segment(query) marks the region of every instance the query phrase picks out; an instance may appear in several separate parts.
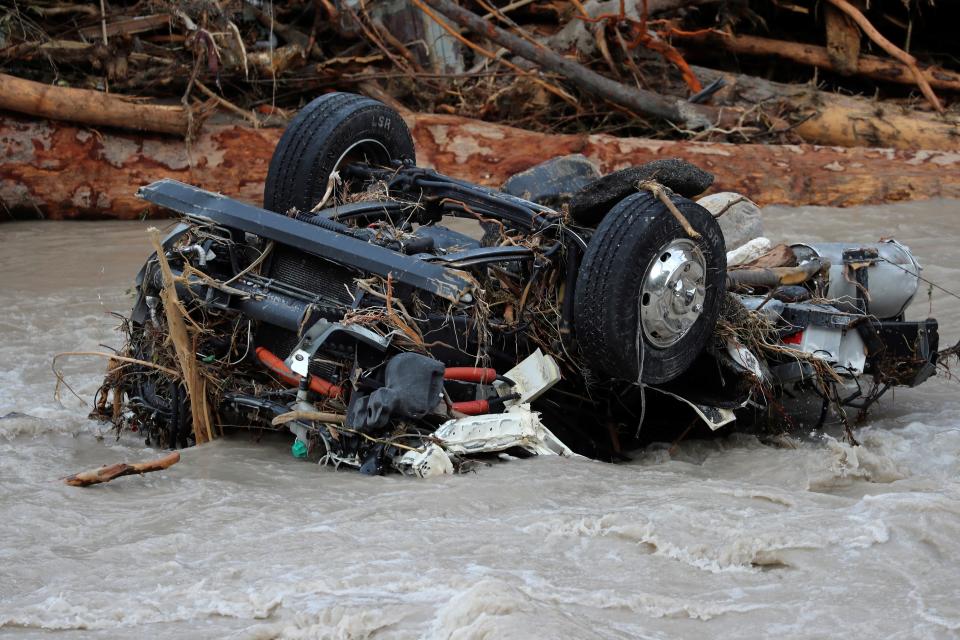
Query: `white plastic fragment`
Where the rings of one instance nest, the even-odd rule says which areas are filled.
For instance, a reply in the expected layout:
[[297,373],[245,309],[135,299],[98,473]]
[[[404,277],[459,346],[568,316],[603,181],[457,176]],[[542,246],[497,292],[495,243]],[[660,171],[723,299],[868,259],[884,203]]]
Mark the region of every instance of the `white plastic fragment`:
[[573,456],[573,452],[540,422],[539,413],[531,411],[529,404],[523,404],[511,408],[505,413],[474,416],[451,420],[440,426],[433,435],[445,450],[450,453],[465,455],[488,452],[498,452],[515,447],[520,447],[531,453],[539,455],[550,455]]
[[836,365],[843,369],[845,373],[859,375],[863,373],[866,361],[866,347],[860,335],[856,330],[835,326],[825,326],[810,324],[800,334],[799,342],[795,343],[784,344],[785,347],[809,354],[814,357]]
[[532,402],[548,390],[561,379],[561,373],[558,365],[552,356],[543,354],[539,348],[536,351],[503,375],[515,384],[511,387],[507,385],[497,385],[497,393],[502,396],[516,393],[520,395],[519,399],[505,402],[505,406],[514,406]]
[[402,471],[407,471],[420,478],[426,478],[453,473],[453,465],[447,453],[440,447],[430,442],[422,452],[418,451],[407,451],[401,458],[398,465]]
[[753,239],[731,251],[727,252],[727,263],[728,267],[736,266],[750,262],[758,258],[772,249],[772,243],[767,237],[759,237]]

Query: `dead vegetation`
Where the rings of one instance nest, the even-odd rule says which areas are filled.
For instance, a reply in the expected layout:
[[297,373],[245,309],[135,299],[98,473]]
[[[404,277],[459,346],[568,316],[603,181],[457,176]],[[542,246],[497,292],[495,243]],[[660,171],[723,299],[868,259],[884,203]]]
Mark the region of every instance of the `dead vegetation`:
[[[613,0],[508,2],[432,0],[387,3],[337,0],[262,3],[249,1],[109,2],[99,6],[49,1],[8,5],[0,17],[1,107],[37,116],[191,136],[218,108],[255,126],[282,122],[309,98],[328,90],[360,90],[410,112],[450,113],[553,133],[604,132],[655,137],[920,148],[956,148],[958,129],[953,94],[960,86],[948,23],[957,17],[955,8],[926,2],[798,2],[711,0]],[[849,120],[857,121],[858,138],[842,127]]]

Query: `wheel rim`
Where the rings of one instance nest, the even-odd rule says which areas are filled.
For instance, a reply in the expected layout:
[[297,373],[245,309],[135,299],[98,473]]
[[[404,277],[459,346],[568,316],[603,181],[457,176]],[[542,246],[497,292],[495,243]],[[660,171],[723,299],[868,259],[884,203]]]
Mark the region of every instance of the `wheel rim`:
[[664,348],[674,345],[688,332],[702,313],[705,294],[706,261],[700,249],[690,239],[674,239],[661,247],[645,270],[640,293],[640,319],[644,336],[654,346]]

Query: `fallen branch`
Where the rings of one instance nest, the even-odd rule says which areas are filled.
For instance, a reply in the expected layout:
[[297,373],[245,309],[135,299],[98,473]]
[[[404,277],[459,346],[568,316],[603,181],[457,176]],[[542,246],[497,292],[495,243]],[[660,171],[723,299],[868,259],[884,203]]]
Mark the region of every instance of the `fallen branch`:
[[194,83],[200,91],[215,101],[226,109],[238,115],[252,124],[255,128],[259,128],[261,124],[253,111],[247,111],[239,107],[225,98],[214,92],[199,80],[195,80]]
[[201,444],[214,438],[211,413],[206,398],[206,383],[198,369],[195,353],[185,321],[187,315],[181,305],[176,291],[175,280],[165,254],[159,232],[155,227],[149,230],[162,276],[163,286],[160,295],[167,321],[169,340],[173,344],[187,395],[190,401],[193,432],[196,444]]
[[341,424],[345,424],[346,415],[324,412],[295,410],[277,416],[270,422],[274,426],[279,426],[294,421],[303,420],[316,421],[324,423]]
[[638,188],[649,191],[663,203],[671,213],[690,238],[698,239],[702,236],[692,226],[684,215],[676,206],[672,201],[663,186],[657,182],[652,180],[645,180],[638,183]]
[[827,0],[833,5],[851,17],[871,40],[890,55],[904,64],[912,73],[922,93],[938,112],[944,112],[944,108],[935,94],[924,76],[920,71],[915,58],[895,45],[883,36],[869,21],[860,10],[855,7],[846,0]]
[[51,366],[56,374],[58,372],[55,368],[57,360],[62,357],[71,356],[87,356],[104,357],[111,360],[144,366],[158,370],[170,376],[176,377],[180,376],[179,372],[157,364],[143,360],[119,355],[114,353],[91,351],[74,351],[72,352],[63,352],[55,354],[52,360]]
[[137,16],[122,18],[109,23],[103,22],[95,26],[84,27],[77,30],[84,39],[91,40],[101,36],[106,42],[106,38],[118,35],[133,35],[163,28],[169,29],[171,20],[169,14],[152,14],[154,15]]
[[500,62],[520,75],[528,77],[534,82],[573,106],[577,106],[577,100],[560,88],[546,81],[508,61],[500,58],[495,54],[472,42],[460,34],[432,12],[421,0],[411,0],[411,2],[419,8],[453,37],[476,52],[493,61]]
[[82,404],[86,402],[67,382],[62,371],[56,368],[57,360],[62,357],[71,356],[91,356],[108,358],[111,362],[124,362],[130,364],[137,364],[156,369],[174,377],[179,377],[179,373],[173,370],[154,363],[106,352],[88,351],[76,351],[72,352],[63,352],[55,354],[51,362],[51,368],[55,376],[56,380],[54,392],[54,398],[59,402],[61,385],[67,388]]
[[[488,186],[499,186],[509,177],[551,157],[582,152],[606,173],[657,159],[680,157],[715,174],[715,189],[739,192],[762,204],[784,203],[847,206],[878,202],[960,197],[960,181],[944,179],[960,171],[960,136],[948,133],[950,125],[894,113],[886,118],[868,120],[870,101],[861,100],[864,109],[850,109],[843,99],[819,116],[815,101],[823,92],[814,92],[813,116],[801,126],[815,128],[821,140],[849,141],[862,147],[741,144],[656,140],[600,134],[551,135],[451,115],[411,114],[405,116],[414,137],[419,163],[446,174]],[[71,219],[169,217],[169,212],[148,206],[134,195],[139,187],[162,178],[173,178],[257,204],[262,202],[263,185],[270,158],[282,130],[241,125],[208,125],[192,143],[192,156],[206,161],[191,165],[183,140],[105,130],[95,135],[84,127],[42,120],[29,120],[0,115],[0,136],[10,151],[0,167],[0,208],[19,218]],[[734,90],[763,98],[762,87],[741,83],[731,76]],[[899,141],[914,143],[916,150],[864,148]],[[868,128],[870,121],[891,129]]]
[[[749,35],[736,35],[715,31],[703,33],[673,33],[670,37],[688,42],[702,42],[712,45],[719,45],[732,52],[744,55],[775,56],[795,62],[839,73],[847,73],[848,71],[837,66],[826,48],[816,45],[784,41]],[[897,62],[876,56],[861,55],[851,73],[872,79],[903,84],[915,85],[915,79]],[[942,89],[960,91],[960,74],[935,67],[927,67],[920,70],[931,86]]]
[[833,67],[840,73],[846,75],[851,75],[857,73],[861,46],[861,31],[855,22],[847,15],[832,5],[826,5],[823,10],[824,17],[826,52]]
[[119,463],[74,474],[63,479],[67,485],[81,487],[108,482],[118,477],[160,471],[168,468],[180,461],[181,457],[179,452],[175,451],[157,460],[131,464],[127,463]]
[[954,116],[933,114],[860,97],[854,97],[817,90],[813,85],[798,85],[775,82],[753,76],[721,72],[703,67],[692,67],[706,83],[722,77],[727,85],[715,95],[715,100],[730,100],[738,106],[764,104],[781,105],[794,123],[792,131],[805,141],[823,145],[908,149],[940,149],[946,151],[956,151],[960,146],[960,119]]
[[739,109],[723,110],[708,106],[691,104],[681,99],[665,97],[654,92],[628,86],[605,77],[547,48],[514,35],[447,0],[413,0],[419,6],[424,2],[451,20],[547,70],[561,74],[564,78],[584,91],[636,112],[682,124],[689,129],[700,129],[712,126],[729,126],[735,123],[741,114]]
[[127,97],[90,90],[47,85],[0,73],[0,109],[6,109],[34,116],[101,126],[118,127],[180,135],[188,134],[188,120],[185,108],[177,106],[146,104]]

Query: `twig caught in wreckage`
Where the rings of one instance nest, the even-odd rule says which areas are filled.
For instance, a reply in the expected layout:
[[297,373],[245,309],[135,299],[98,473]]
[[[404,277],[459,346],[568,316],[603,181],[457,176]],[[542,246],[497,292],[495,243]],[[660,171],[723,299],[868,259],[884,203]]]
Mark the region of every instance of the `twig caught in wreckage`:
[[[853,433],[853,427],[847,415],[844,402],[839,395],[839,386],[844,382],[833,366],[815,355],[786,347],[779,341],[777,328],[759,311],[745,308],[732,294],[727,294],[726,302],[715,330],[715,336],[721,349],[729,342],[746,347],[750,352],[761,356],[807,363],[813,370],[813,385],[823,402],[818,428],[823,426],[828,408],[832,407],[844,428],[846,439],[855,447],[858,443]],[[793,429],[798,428],[790,414],[781,407],[768,383],[751,375],[755,391],[763,398],[768,409],[776,411]],[[875,387],[881,396],[886,389],[878,382]]]

